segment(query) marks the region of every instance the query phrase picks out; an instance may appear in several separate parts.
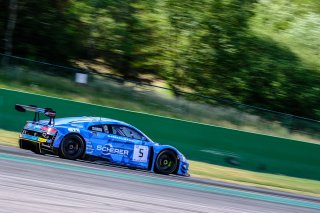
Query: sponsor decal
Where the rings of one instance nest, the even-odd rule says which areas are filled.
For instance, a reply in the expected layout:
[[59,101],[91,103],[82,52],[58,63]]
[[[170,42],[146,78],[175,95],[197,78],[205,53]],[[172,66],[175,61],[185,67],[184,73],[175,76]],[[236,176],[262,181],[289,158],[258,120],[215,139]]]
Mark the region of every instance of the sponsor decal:
[[80,132],[80,129],[78,128],[68,128],[68,131],[71,132]]
[[38,141],[41,142],[46,142],[46,139],[44,138],[38,138]]
[[92,154],[94,150],[93,151],[93,146],[91,141],[87,141],[86,146],[86,153],[88,154]]
[[131,160],[138,162],[147,162],[148,160],[149,147],[148,146],[136,145],[134,146],[133,159]]
[[98,127],[92,126],[92,131],[95,131],[102,132],[102,128],[100,127]]
[[83,128],[85,127],[81,124],[78,124],[72,123],[71,126],[79,128]]
[[103,146],[101,145],[97,145],[97,150],[102,151],[102,154],[105,155],[115,154],[117,155],[128,156],[129,154],[129,150],[125,149],[117,148],[113,148],[112,144],[107,144]]
[[22,134],[22,138],[23,138],[36,141],[38,140],[38,137],[24,134]]
[[123,141],[135,142],[139,140],[133,139],[131,139],[126,137],[114,135],[108,135],[109,138],[117,139]]
[[43,138],[46,138],[47,137],[47,133],[45,132],[43,132],[42,135]]

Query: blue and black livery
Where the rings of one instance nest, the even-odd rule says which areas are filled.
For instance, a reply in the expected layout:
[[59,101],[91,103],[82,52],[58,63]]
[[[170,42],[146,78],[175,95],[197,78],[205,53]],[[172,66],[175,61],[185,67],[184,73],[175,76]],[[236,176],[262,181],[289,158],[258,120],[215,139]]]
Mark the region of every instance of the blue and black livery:
[[[24,105],[16,104],[15,109],[21,112],[30,111],[36,112],[33,121],[28,121],[20,134],[19,143],[20,148],[24,149],[28,149],[38,154],[52,153],[58,155],[63,158],[75,160],[76,159],[102,159],[112,163],[135,168],[143,169],[162,174],[173,174],[189,176],[188,171],[189,164],[183,154],[179,152],[176,148],[168,145],[161,145],[152,141],[151,139],[138,129],[131,125],[124,122],[106,118],[94,117],[72,117],[55,119],[56,112],[50,108],[41,108],[31,105]],[[40,114],[46,115],[50,120],[40,120]]]

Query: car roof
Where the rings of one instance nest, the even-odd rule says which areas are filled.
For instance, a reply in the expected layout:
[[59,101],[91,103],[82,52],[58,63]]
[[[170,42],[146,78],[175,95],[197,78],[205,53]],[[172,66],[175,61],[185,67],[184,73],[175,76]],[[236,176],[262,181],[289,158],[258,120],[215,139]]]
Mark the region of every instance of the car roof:
[[72,123],[76,123],[99,124],[103,123],[108,124],[118,124],[120,125],[133,126],[131,125],[121,121],[108,118],[98,117],[93,117],[83,116],[81,117],[71,117],[61,118],[55,119],[55,125],[58,125]]
[[[53,124],[56,126],[63,125],[69,125],[76,124],[74,125],[81,124],[85,126],[85,128],[89,128],[87,127],[93,125],[107,124],[111,124],[122,125],[130,127],[136,130],[141,133],[144,137],[148,139],[148,141],[153,142],[150,138],[137,128],[132,125],[129,124],[121,121],[108,118],[98,117],[93,117],[84,116],[80,117],[71,117],[61,118],[55,119],[55,123]],[[42,120],[39,122],[43,122],[47,123],[49,121],[47,120]]]

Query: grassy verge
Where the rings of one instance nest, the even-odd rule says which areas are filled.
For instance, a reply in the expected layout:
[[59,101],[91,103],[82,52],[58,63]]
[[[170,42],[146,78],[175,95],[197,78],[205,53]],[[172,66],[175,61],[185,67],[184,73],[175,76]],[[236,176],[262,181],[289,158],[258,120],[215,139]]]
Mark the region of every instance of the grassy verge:
[[[316,196],[320,196],[320,182],[312,180],[297,178],[289,177],[280,175],[276,175],[253,172],[232,168],[223,167],[205,163],[193,161],[190,161],[190,172],[192,176],[197,177],[222,181],[263,188],[273,189],[281,191],[291,192],[308,195]],[[1,136],[0,144],[2,145],[18,147],[17,137],[19,133],[2,130],[0,130],[0,138]]]
[[18,142],[19,134],[20,133],[16,132],[1,130],[0,128],[0,138],[1,136],[0,143],[2,145],[18,147]]
[[272,189],[280,191],[297,193],[300,194],[315,196],[320,196],[320,181],[311,180],[307,179],[297,178],[287,176],[262,173],[254,172],[238,169],[219,166],[195,161],[190,161],[190,172],[193,177],[198,177],[234,183],[262,188]]

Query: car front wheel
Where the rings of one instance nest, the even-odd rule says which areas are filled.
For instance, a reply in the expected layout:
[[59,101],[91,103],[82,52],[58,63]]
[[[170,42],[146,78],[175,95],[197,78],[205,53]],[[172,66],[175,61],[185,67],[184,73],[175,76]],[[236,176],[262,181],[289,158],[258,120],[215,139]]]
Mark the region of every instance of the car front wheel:
[[155,162],[155,171],[156,173],[165,174],[167,175],[172,173],[176,170],[178,163],[178,161],[177,156],[175,152],[171,150],[162,150],[158,155]]

